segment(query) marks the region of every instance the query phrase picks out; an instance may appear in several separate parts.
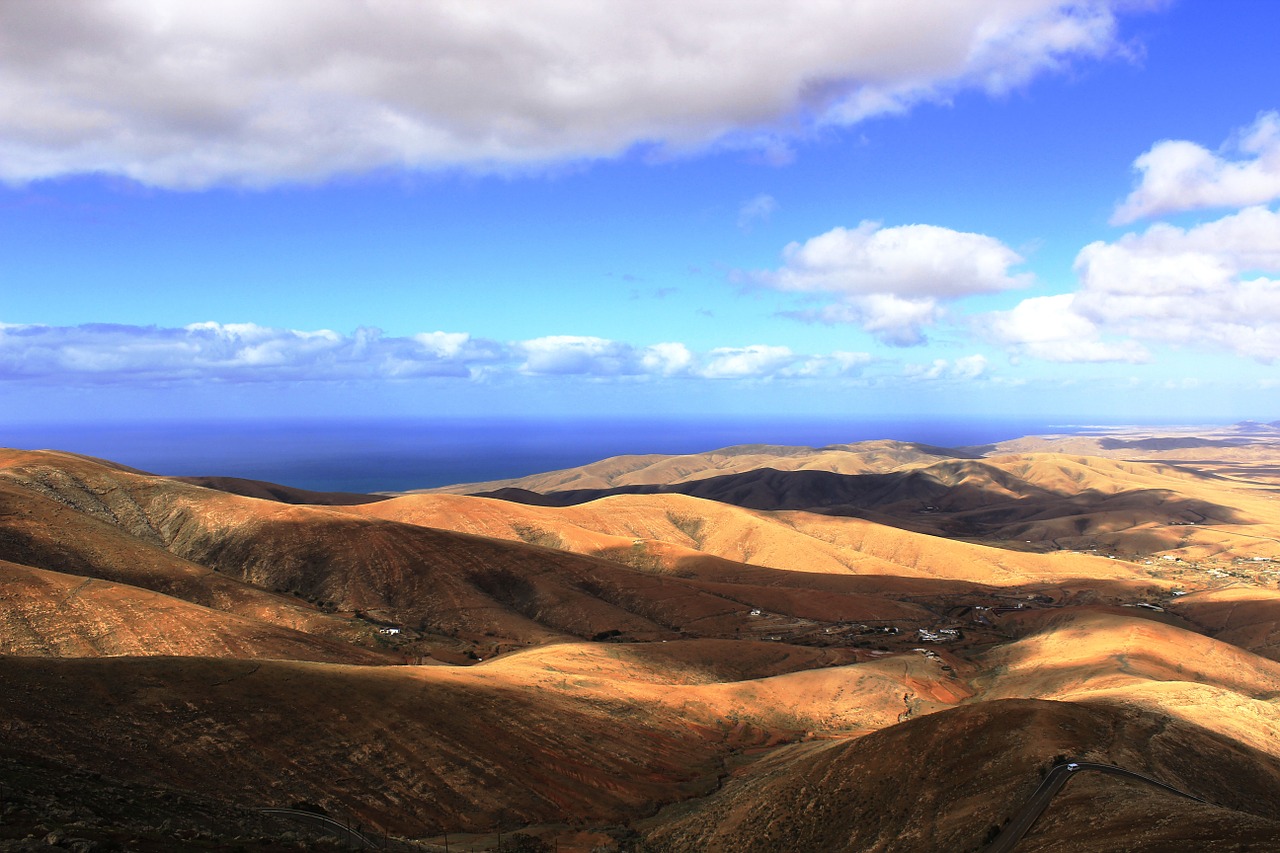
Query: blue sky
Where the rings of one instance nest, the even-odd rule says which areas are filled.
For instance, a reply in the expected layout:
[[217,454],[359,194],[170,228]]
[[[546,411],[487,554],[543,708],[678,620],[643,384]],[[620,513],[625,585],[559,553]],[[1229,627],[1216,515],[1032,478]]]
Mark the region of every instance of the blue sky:
[[14,2],[0,6],[0,387],[9,422],[304,416],[649,415],[995,416],[1212,421],[1275,417],[1280,349],[1280,62],[1280,7],[1268,0],[1129,2],[850,0],[845,3],[605,3],[588,13],[579,5],[535,0],[513,20],[508,3],[300,2]]

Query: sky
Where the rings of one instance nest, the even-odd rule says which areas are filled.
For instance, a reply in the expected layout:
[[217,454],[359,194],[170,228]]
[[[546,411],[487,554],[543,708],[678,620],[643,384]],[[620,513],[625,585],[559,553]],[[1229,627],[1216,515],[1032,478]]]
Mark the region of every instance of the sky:
[[1280,418],[1280,57],[1280,5],[1270,0],[844,0],[442,2],[395,0],[78,0],[0,0],[0,398],[7,423],[296,417],[903,416],[1214,422]]

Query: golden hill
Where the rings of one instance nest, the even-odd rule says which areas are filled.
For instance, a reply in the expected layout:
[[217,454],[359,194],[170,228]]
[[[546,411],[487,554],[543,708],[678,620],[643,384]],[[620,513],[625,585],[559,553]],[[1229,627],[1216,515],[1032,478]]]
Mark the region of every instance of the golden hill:
[[[761,510],[804,510],[862,518],[919,532],[1040,550],[1099,550],[1134,557],[1173,551],[1193,559],[1252,556],[1271,548],[1280,538],[1273,470],[1280,471],[1280,431],[1249,429],[1246,424],[1206,439],[1183,431],[1148,432],[1116,430],[1094,434],[1020,439],[984,448],[956,450],[885,441],[817,448],[748,445],[700,454],[617,457],[577,468],[512,480],[448,487],[427,492],[480,494],[528,504],[563,508],[617,495],[681,494]],[[1214,461],[1212,455],[1221,451],[1230,462]]]
[[556,491],[591,489],[602,490],[625,486],[685,483],[722,475],[748,472],[768,467],[780,471],[816,471],[846,474],[883,473],[906,469],[967,454],[959,451],[906,442],[880,440],[818,448],[771,445],[742,445],[701,453],[671,456],[658,454],[618,456],[574,468],[520,478],[458,485],[420,491],[427,492],[469,494],[512,488],[542,493]]
[[1186,619],[1199,630],[1222,641],[1274,660],[1280,660],[1280,591],[1247,585],[1233,585],[1194,593],[1177,598],[1169,604],[1169,609]]
[[617,495],[569,507],[541,507],[483,498],[448,495],[413,495],[345,509],[354,514],[529,543],[705,577],[709,567],[703,556],[799,572],[945,578],[995,584],[1023,583],[1037,579],[1075,577],[1147,577],[1141,570],[1089,556],[1073,554],[1040,555],[985,547],[902,530],[860,519],[837,518],[808,512],[761,512],[681,495]]

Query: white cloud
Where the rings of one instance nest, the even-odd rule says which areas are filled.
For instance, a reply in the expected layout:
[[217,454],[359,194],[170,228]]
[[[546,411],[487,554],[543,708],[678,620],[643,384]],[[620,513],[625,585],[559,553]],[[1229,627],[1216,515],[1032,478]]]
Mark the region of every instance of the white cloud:
[[981,354],[974,354],[956,359],[953,366],[953,374],[958,378],[971,380],[979,378],[987,372],[988,360]]
[[[1141,233],[1128,233],[1115,242],[1093,242],[1079,251],[1074,266],[1081,286],[1076,293],[1026,299],[1011,311],[992,313],[978,322],[992,338],[1032,357],[1055,361],[1145,361],[1150,357],[1139,341],[1220,349],[1268,363],[1280,359],[1280,280],[1260,273],[1280,271],[1280,213],[1264,207],[1251,207],[1222,218],[1185,229],[1159,222]],[[1119,336],[1121,340],[1105,343],[1104,335]]]
[[1094,242],[1079,252],[1075,266],[1082,286],[1075,303],[1076,310],[1096,323],[1135,337],[1178,344],[1210,346],[1268,362],[1280,358],[1280,280],[1256,274],[1264,271],[1280,272],[1280,213],[1261,207],[1254,207],[1186,230],[1159,222],[1140,234],[1129,233],[1114,243]]
[[754,148],[770,159],[791,151],[788,142],[823,125],[845,125],[973,88],[999,92],[1073,63],[1120,52],[1113,9],[1134,3],[1116,0],[855,0],[848,3],[696,0],[676,4],[623,0],[607,3],[538,2],[513,5],[495,0],[443,3],[261,0],[115,0],[109,3],[43,0],[0,6],[0,178],[12,182],[88,172],[122,175],[159,187],[196,188],[225,183],[256,186],[385,168],[503,168],[618,155],[639,144],[679,152],[716,144]]
[[921,224],[883,228],[878,222],[864,221],[855,230],[838,227],[802,243],[792,242],[783,249],[784,265],[776,271],[762,274],[762,280],[781,290],[849,295],[892,294],[901,297],[954,297],[1005,290],[1025,285],[1029,277],[1011,274],[1009,268],[1023,262],[1017,253],[992,237]]
[[683,343],[667,342],[655,344],[645,348],[640,355],[640,363],[645,373],[668,376],[687,373],[693,364],[694,358],[693,354]]
[[739,348],[717,348],[710,351],[705,365],[700,372],[703,377],[719,379],[732,378],[763,378],[777,373],[797,361],[798,356],[786,346],[753,345]]
[[1222,153],[1215,153],[1193,142],[1182,140],[1160,141],[1135,161],[1134,168],[1142,174],[1139,184],[1119,206],[1112,217],[1112,224],[1127,224],[1141,218],[1188,210],[1215,207],[1242,207],[1270,202],[1280,197],[1280,113],[1273,111],[1260,114],[1253,125],[1241,131],[1224,149],[1241,157],[1231,160]]
[[822,294],[838,300],[816,311],[795,312],[794,316],[813,321],[855,323],[886,343],[902,346],[924,343],[926,327],[939,321],[942,301],[1027,286],[1032,276],[1010,271],[1024,259],[994,237],[921,224],[883,228],[878,222],[864,221],[855,230],[839,227],[805,241],[789,243],[783,250],[783,265],[776,270],[756,272],[753,280],[782,291]]
[[471,376],[470,360],[427,351],[411,338],[385,338],[377,329],[361,329],[349,336],[326,330],[311,332],[276,329],[250,324],[221,324],[204,321],[180,329],[99,324],[71,327],[33,325],[0,327],[0,379],[45,379],[99,382],[162,382],[187,380],[245,382],[363,379],[417,376]]
[[903,375],[908,379],[920,381],[954,380],[965,381],[974,381],[982,378],[987,374],[988,360],[981,354],[973,354],[950,361],[942,358],[935,359],[929,364],[908,364],[904,366]]
[[766,222],[778,208],[778,204],[775,198],[768,194],[759,194],[746,202],[739,208],[738,219],[738,228],[748,230],[757,222]]
[[1013,310],[989,314],[982,321],[988,336],[995,341],[1010,347],[1015,353],[1046,361],[1061,362],[1144,362],[1151,359],[1145,348],[1133,341],[1104,342],[1098,325],[1074,309],[1075,294],[1062,294],[1051,296],[1030,298],[1022,301]]
[[422,333],[414,335],[413,339],[419,343],[425,350],[439,357],[454,357],[461,353],[470,341],[470,335],[466,333],[450,333],[437,331],[430,333]]
[[560,335],[537,338],[519,343],[515,347],[524,354],[525,360],[520,367],[521,372],[529,374],[565,375],[614,375],[639,373],[635,350],[627,344],[597,337]]
[[680,342],[663,342],[643,347],[598,337],[562,335],[505,343],[442,331],[390,338],[377,329],[361,328],[349,336],[328,330],[307,332],[245,324],[195,323],[179,329],[102,324],[67,327],[0,323],[0,381],[33,380],[52,383],[287,382],[408,379],[422,377],[573,377],[633,379],[752,379],[856,376],[872,359],[869,354],[842,351],[804,355],[785,347],[759,344],[718,348],[699,354]]
[[452,361],[476,365],[501,361],[506,357],[505,348],[498,342],[475,338],[467,333],[460,333],[438,331],[434,332],[414,334],[411,338],[428,355],[440,361]]
[[874,359],[869,353],[841,351],[835,351],[827,355],[811,357],[786,371],[787,375],[802,377],[855,377],[861,375],[865,367],[873,363]]

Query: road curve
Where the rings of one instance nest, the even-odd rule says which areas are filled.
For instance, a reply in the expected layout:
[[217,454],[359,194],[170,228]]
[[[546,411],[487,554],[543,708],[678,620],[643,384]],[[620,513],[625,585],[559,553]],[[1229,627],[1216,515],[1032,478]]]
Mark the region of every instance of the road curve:
[[1069,762],[1056,765],[1050,770],[1041,784],[1022,807],[985,850],[984,853],[1009,853],[1035,823],[1054,797],[1075,773],[1091,770],[1129,778],[1157,787],[1167,792],[1203,803],[1207,801],[1144,775],[1115,766],[1088,762]]
[[312,812],[301,810],[285,808],[263,808],[258,811],[264,814],[278,816],[304,823],[311,823],[324,829],[349,844],[357,845],[365,849],[376,849],[377,845],[355,830],[342,823],[327,816]]

